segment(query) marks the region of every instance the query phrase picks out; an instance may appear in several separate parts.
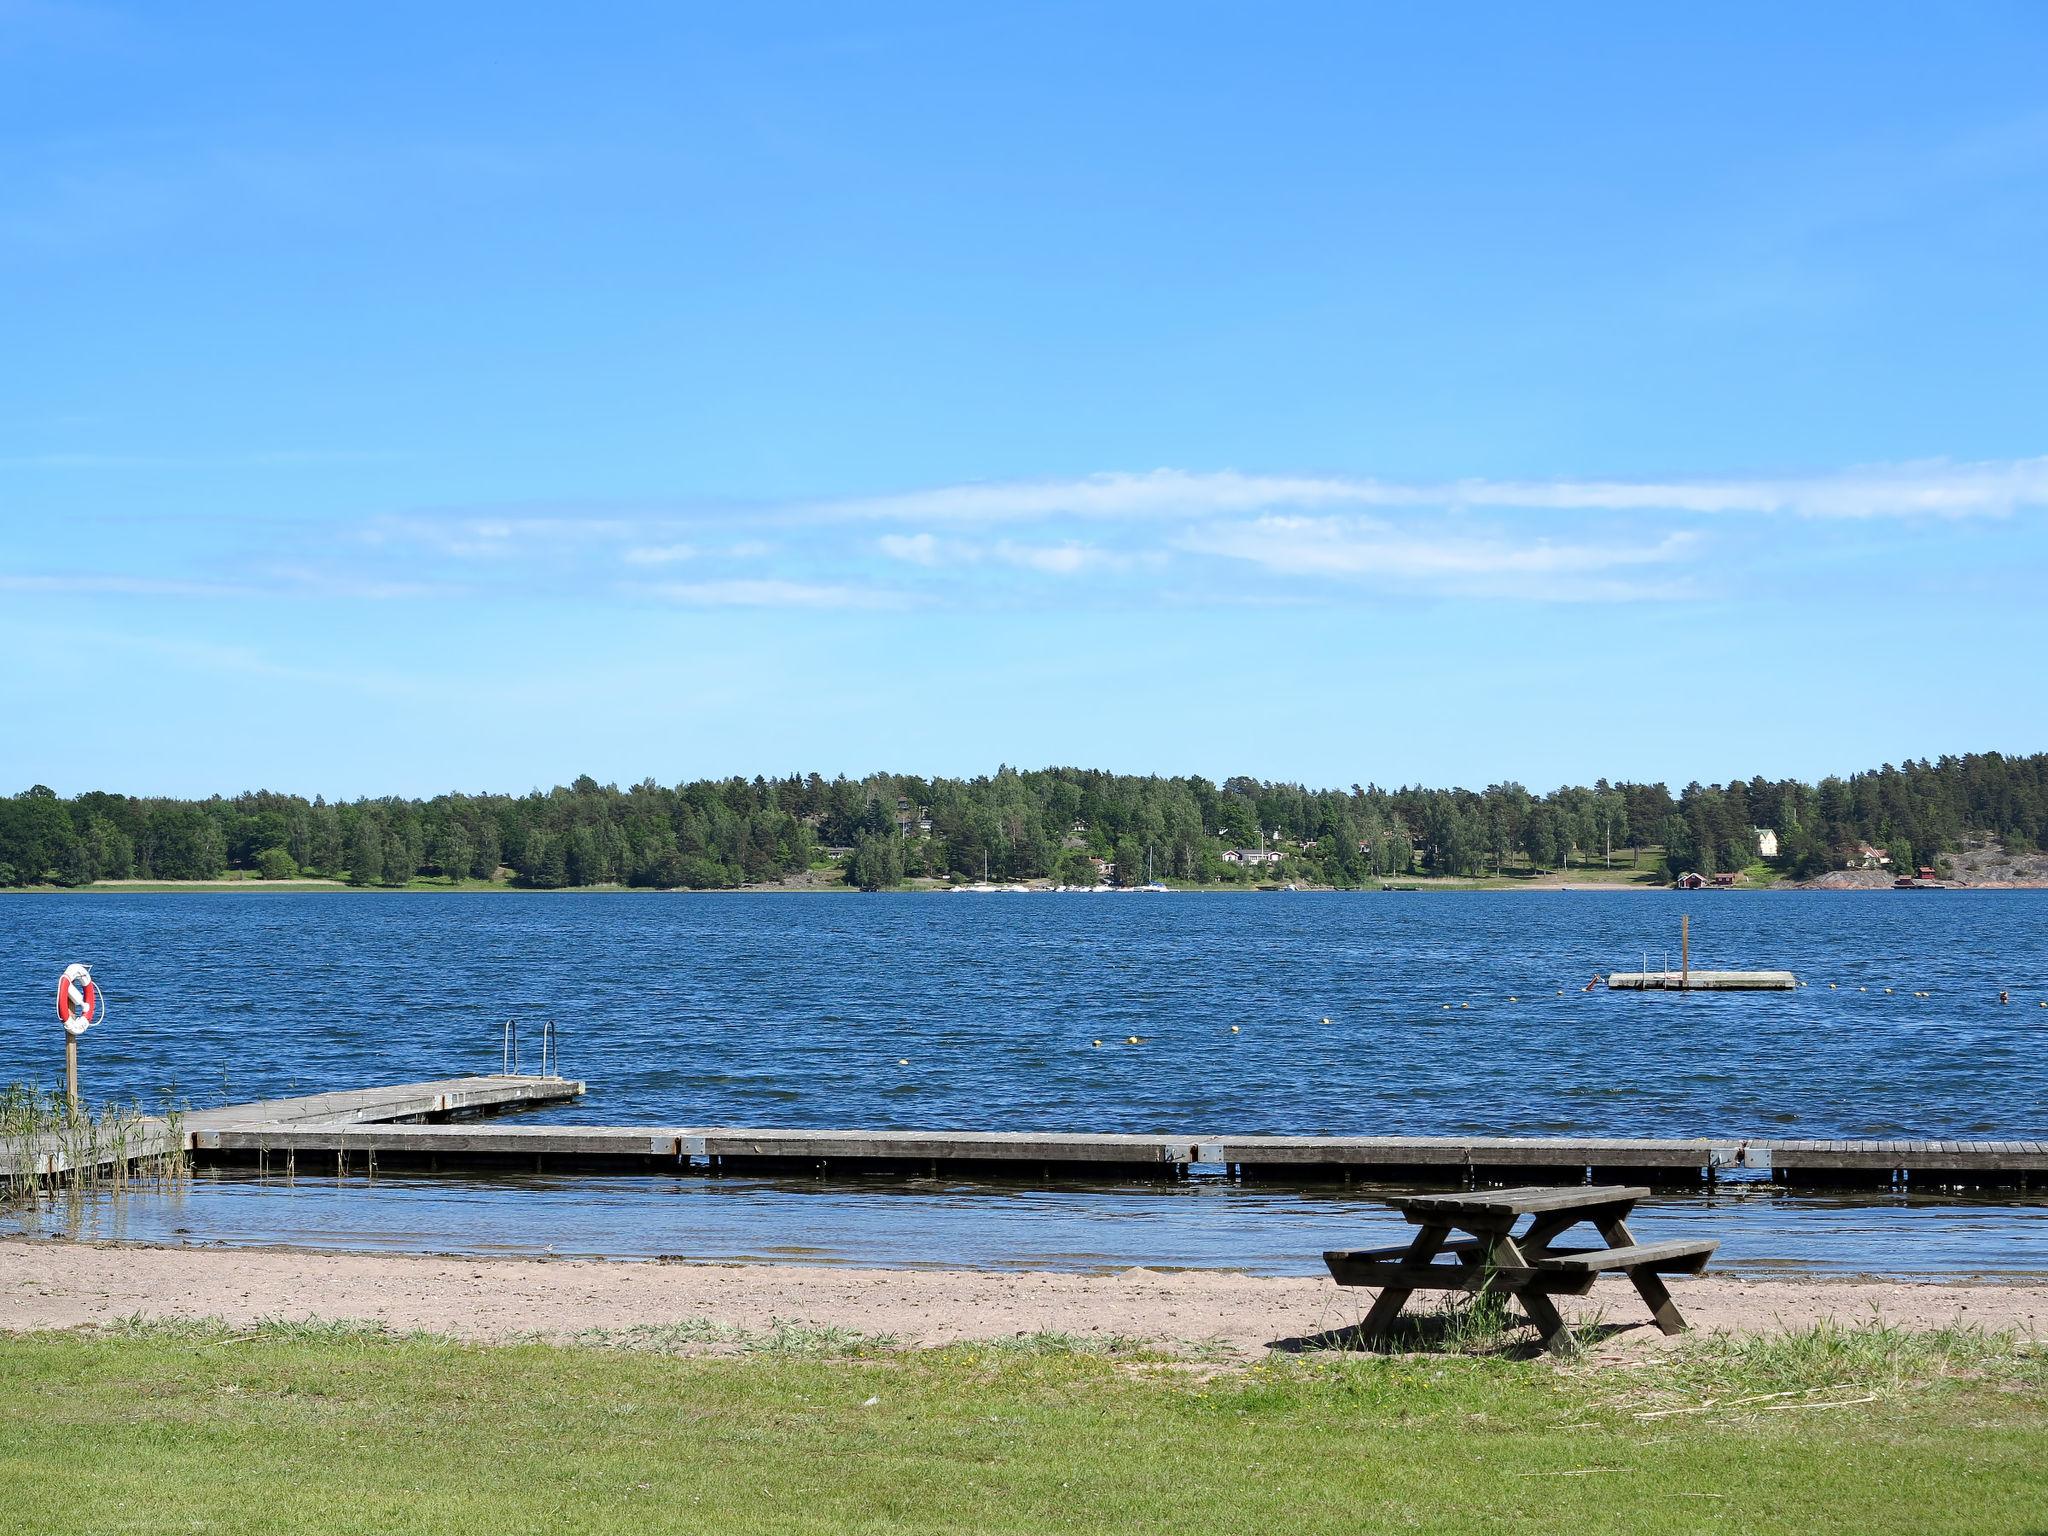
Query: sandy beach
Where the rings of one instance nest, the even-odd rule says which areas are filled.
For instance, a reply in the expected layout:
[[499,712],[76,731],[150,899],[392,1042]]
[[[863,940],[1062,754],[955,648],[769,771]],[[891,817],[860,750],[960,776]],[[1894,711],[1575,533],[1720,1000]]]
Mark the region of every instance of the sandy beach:
[[[0,1239],[0,1330],[12,1332],[102,1325],[126,1318],[351,1319],[490,1342],[532,1335],[561,1341],[592,1330],[707,1321],[724,1329],[761,1330],[781,1322],[850,1329],[917,1347],[1045,1332],[1136,1339],[1168,1347],[1197,1344],[1244,1358],[1305,1346],[1360,1319],[1372,1293],[1342,1290],[1326,1279],[1135,1269],[1112,1275],[512,1259],[110,1245]],[[2037,1282],[2006,1284],[1709,1277],[1672,1281],[1679,1304],[1697,1330],[1755,1335],[1801,1328],[1829,1319],[1849,1326],[1873,1319],[1917,1330],[1960,1323],[2036,1336],[2048,1331],[2048,1287]],[[1633,1326],[1612,1336],[1609,1347],[1628,1353],[1664,1345],[1624,1281],[1605,1279],[1575,1314]]]

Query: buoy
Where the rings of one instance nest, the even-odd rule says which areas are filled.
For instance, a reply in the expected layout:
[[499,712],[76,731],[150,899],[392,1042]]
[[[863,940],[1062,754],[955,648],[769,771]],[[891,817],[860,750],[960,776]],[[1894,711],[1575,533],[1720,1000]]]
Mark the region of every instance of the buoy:
[[1508,999],[1511,1003],[1518,1002],[1518,996],[1510,995]]
[[1235,1033],[1240,1033],[1240,1026],[1230,1026],[1230,1032]]
[[1562,997],[1564,994],[1563,989],[1558,989],[1556,993],[1557,996]]
[[1892,995],[1895,990],[1891,987],[1886,987],[1882,990],[1888,995]]
[[1866,994],[1868,990],[1867,987],[1859,987],[1858,991]]
[[1331,1023],[1331,1019],[1327,1015],[1321,1019],[1321,1024],[1326,1026]]
[[104,1001],[86,965],[74,963],[66,967],[59,979],[56,1001],[57,1014],[68,1035],[81,1035],[92,1025],[101,1021],[104,1014]]
[[1103,1043],[1099,1038],[1092,1041],[1092,1046],[1099,1048]]
[[1452,1006],[1450,1003],[1446,1003],[1442,1005],[1443,1011],[1449,1011]]
[[1134,1036],[1129,1036],[1126,1043],[1134,1045],[1141,1043],[1140,1037]]
[[56,1011],[65,1032],[65,1070],[67,1103],[74,1114],[79,1105],[78,1078],[78,1039],[92,1025],[103,1021],[106,1007],[104,994],[98,989],[86,964],[72,963],[61,974],[57,985]]
[[1837,990],[1837,984],[1829,983],[1828,986],[1830,990]]
[[1460,1003],[1460,1008],[1464,1010],[1469,1010],[1470,1006],[1469,1002]]
[[909,1063],[908,1059],[899,1059],[897,1063],[900,1066],[908,1066]]

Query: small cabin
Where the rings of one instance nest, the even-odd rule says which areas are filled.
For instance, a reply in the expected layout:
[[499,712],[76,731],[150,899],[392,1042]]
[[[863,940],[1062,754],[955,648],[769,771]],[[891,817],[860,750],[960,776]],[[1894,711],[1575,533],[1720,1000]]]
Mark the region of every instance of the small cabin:
[[1707,878],[1699,873],[1689,871],[1679,876],[1675,883],[1676,888],[1683,890],[1698,890],[1704,888],[1708,883]]

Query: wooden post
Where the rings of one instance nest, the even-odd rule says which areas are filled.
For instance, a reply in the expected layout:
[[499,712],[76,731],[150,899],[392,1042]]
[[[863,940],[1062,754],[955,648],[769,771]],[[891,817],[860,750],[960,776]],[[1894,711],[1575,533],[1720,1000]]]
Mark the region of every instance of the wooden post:
[[1689,989],[1689,913],[1681,915],[1681,990]]
[[65,1033],[65,1064],[67,1100],[69,1112],[75,1117],[79,1107],[78,1072],[78,1037],[67,1029]]

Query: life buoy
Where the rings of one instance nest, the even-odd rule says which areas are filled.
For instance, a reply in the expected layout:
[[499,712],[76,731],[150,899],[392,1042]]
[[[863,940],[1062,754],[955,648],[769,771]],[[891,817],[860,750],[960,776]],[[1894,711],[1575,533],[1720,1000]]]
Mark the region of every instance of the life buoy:
[[93,1024],[101,1022],[105,1009],[104,999],[92,978],[88,967],[75,962],[66,968],[59,979],[56,1003],[58,1016],[68,1034],[81,1035]]

